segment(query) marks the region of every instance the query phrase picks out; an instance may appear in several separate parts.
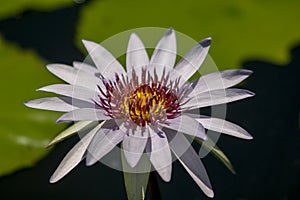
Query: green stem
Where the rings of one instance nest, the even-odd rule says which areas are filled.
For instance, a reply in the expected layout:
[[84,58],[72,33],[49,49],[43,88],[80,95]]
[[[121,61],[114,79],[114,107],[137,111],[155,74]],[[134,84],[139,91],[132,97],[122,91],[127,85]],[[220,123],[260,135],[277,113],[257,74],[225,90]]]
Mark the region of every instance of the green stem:
[[161,200],[161,196],[159,187],[158,182],[157,173],[155,171],[151,171],[153,172],[150,172],[149,180],[149,184],[148,187],[150,196],[150,200]]

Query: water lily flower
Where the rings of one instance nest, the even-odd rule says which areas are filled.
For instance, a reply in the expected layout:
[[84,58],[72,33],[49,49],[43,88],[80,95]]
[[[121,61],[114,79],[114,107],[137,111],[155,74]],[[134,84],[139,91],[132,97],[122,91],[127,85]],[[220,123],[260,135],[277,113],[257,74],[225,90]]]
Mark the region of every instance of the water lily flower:
[[[207,74],[189,83],[190,77],[197,71],[207,56],[211,42],[211,38],[207,38],[197,43],[175,66],[176,54],[176,38],[174,29],[169,29],[159,41],[150,59],[141,40],[135,33],[131,34],[128,44],[126,58],[126,71],[111,53],[99,44],[90,41],[82,40],[96,67],[85,63],[74,62],[73,67],[62,64],[51,64],[46,66],[49,71],[68,84],[57,84],[44,87],[38,90],[58,94],[58,97],[49,97],[26,102],[25,105],[32,108],[65,112],[57,121],[62,122],[76,122],[77,130],[89,126],[83,137],[70,151],[63,160],[51,178],[50,182],[57,182],[69,172],[81,161],[85,158],[87,165],[92,165],[101,159],[120,143],[126,160],[131,167],[136,167],[144,153],[148,156],[153,167],[164,181],[170,181],[172,168],[172,154],[180,162],[187,172],[209,198],[214,195],[208,176],[199,156],[189,143],[188,136],[205,141],[207,137],[206,128],[243,139],[252,139],[251,135],[241,127],[225,120],[189,112],[197,109],[231,102],[254,96],[252,92],[242,89],[230,88],[247,78],[252,72],[244,69],[229,70]],[[76,131],[68,131],[58,136],[51,144],[60,141]]]

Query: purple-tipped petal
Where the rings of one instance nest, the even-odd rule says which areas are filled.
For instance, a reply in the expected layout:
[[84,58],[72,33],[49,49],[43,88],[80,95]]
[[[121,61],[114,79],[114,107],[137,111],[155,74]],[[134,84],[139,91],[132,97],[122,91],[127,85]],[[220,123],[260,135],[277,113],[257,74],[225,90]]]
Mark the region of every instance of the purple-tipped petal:
[[175,32],[171,27],[164,35],[158,43],[152,55],[149,68],[152,69],[156,68],[155,69],[159,79],[163,73],[164,67],[168,71],[170,71],[173,67],[175,63],[177,51],[176,37]]
[[234,89],[222,89],[204,92],[197,96],[192,98],[183,106],[181,107],[186,108],[194,109],[204,107],[216,105],[223,104],[243,99],[248,98],[254,96],[254,93],[247,90],[242,89],[238,89],[232,88]]
[[180,77],[181,79],[181,84],[185,83],[199,68],[202,64],[206,57],[210,48],[211,38],[206,38],[198,43],[178,62],[174,69],[172,74],[171,75],[171,79],[174,80]]
[[209,91],[220,89],[223,89],[231,87],[241,82],[252,74],[251,70],[240,69],[238,70],[227,70],[219,72],[216,72],[201,76],[200,78],[194,81],[193,80],[192,87],[194,88],[190,94],[188,95],[192,97],[196,96],[204,92]]

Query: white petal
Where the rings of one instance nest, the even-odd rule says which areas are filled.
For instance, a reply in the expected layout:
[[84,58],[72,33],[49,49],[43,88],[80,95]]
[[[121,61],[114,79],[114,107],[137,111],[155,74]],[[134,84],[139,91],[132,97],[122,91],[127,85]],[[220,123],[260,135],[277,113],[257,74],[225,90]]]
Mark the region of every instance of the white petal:
[[160,125],[167,128],[180,132],[200,138],[204,140],[206,139],[206,135],[204,127],[198,122],[194,119],[193,118],[186,115],[181,115],[176,118],[172,119],[168,119],[166,123],[161,123]]
[[136,128],[137,129],[133,130],[133,133],[125,134],[122,145],[123,145],[124,154],[126,159],[128,163],[131,167],[135,167],[140,159],[145,149],[148,139],[148,130],[144,129],[141,129],[140,126],[136,126]]
[[82,40],[83,43],[88,52],[99,71],[104,77],[108,79],[113,79],[111,78],[115,77],[115,73],[122,74],[126,75],[125,74],[125,70],[122,66],[110,52],[100,45],[94,42],[89,41],[85,40]]
[[69,112],[73,110],[77,109],[79,108],[74,106],[70,103],[72,102],[70,98],[62,97],[45,97],[47,98],[42,98],[29,101],[25,102],[24,104],[28,107],[39,109],[56,111],[65,112]]
[[165,67],[167,71],[170,71],[173,67],[175,63],[177,51],[176,38],[175,32],[171,27],[164,35],[158,43],[154,51],[150,61],[150,67],[155,69],[159,78],[161,78],[164,69]]
[[203,116],[200,118],[195,119],[199,122],[207,129],[233,136],[244,139],[253,139],[253,137],[245,130],[239,126],[237,125],[222,119],[210,117],[205,117]]
[[159,130],[153,130],[150,126],[149,128],[149,134],[151,138],[151,149],[147,150],[150,154],[150,160],[152,164],[155,169],[159,174],[164,181],[169,182],[171,178],[172,166],[172,159],[170,150],[167,138],[164,132],[163,132]]
[[52,73],[61,79],[68,83],[72,85],[77,85],[85,87],[90,89],[93,90],[97,89],[97,84],[101,80],[93,75],[81,70],[76,69],[73,67],[67,65],[59,64],[49,64],[51,65],[47,65],[47,69]]
[[88,73],[94,75],[95,75],[100,72],[94,67],[93,66],[83,62],[78,62],[74,61],[73,64],[74,68]]
[[131,34],[128,44],[126,58],[126,65],[128,78],[132,76],[132,71],[134,68],[135,72],[139,78],[140,79],[142,68],[143,66],[147,66],[149,64],[149,60],[148,55],[145,49],[144,45],[140,39],[135,33]]
[[210,47],[211,42],[211,38],[207,38],[201,41],[190,50],[178,63],[175,67],[173,72],[171,75],[171,80],[175,80],[176,78],[181,77],[181,83],[183,83],[187,81],[199,68],[201,66],[207,55]]
[[97,123],[99,122],[87,121],[80,121],[75,123],[71,126],[66,129],[56,136],[47,146],[48,147],[53,145],[65,139],[66,138],[71,136],[75,134],[80,131],[84,131],[87,127],[92,127],[99,124]]
[[181,107],[185,108],[189,108],[192,109],[210,106],[221,104],[223,104],[235,101],[254,96],[254,93],[247,90],[239,89],[234,89],[222,89],[204,92],[199,95],[195,97],[194,97],[183,106]]
[[95,163],[108,153],[118,144],[122,141],[125,134],[118,126],[113,119],[108,121],[106,121],[106,122],[103,126],[97,133],[94,137],[88,148],[88,153],[86,159],[86,165],[89,166],[93,165]]
[[[180,133],[179,133],[175,135],[168,135],[168,139],[172,141],[171,143],[170,141],[170,147],[174,154],[186,170],[197,184],[208,197],[213,197],[214,195],[209,178],[205,169],[199,157],[187,139]],[[187,146],[188,144],[188,148],[184,151],[186,152],[182,152],[182,146]]]
[[82,159],[91,140],[96,133],[101,127],[103,123],[101,123],[80,140],[68,153],[64,158],[52,176],[51,177],[49,182],[54,183],[58,181],[62,178],[74,168]]
[[94,99],[96,99],[99,93],[98,91],[94,91],[84,87],[80,86],[64,84],[54,84],[56,85],[51,85],[43,87],[37,90],[40,91],[50,92],[54,93],[70,97],[82,100],[89,102],[94,103]]
[[204,92],[213,90],[222,89],[228,88],[235,85],[239,83],[248,77],[252,74],[251,70],[240,69],[242,70],[226,70],[224,71],[211,73],[200,77],[200,78],[194,81],[192,87],[194,88],[192,92],[188,95],[192,97]]
[[111,117],[106,115],[106,113],[104,110],[100,109],[87,108],[83,108],[81,109],[73,110],[73,111],[66,113],[60,117],[57,121],[57,123],[65,122],[78,121],[95,121],[106,120],[111,119]]

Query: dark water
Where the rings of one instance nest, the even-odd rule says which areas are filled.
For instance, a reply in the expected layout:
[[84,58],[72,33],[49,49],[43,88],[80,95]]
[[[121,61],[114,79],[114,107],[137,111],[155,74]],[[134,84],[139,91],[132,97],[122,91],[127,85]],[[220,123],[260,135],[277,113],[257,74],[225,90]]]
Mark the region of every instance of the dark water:
[[[218,143],[231,160],[237,172],[236,176],[232,174],[218,161],[211,156],[205,157],[204,162],[210,177],[215,193],[215,199],[222,200],[232,199],[247,200],[267,199],[274,200],[295,200],[300,199],[300,134],[299,127],[300,77],[300,46],[295,45],[291,52],[291,62],[285,66],[276,65],[269,61],[255,60],[245,61],[243,65],[246,69],[250,69],[255,72],[242,87],[255,91],[256,97],[228,105],[228,112],[227,119],[235,123],[240,124],[254,136],[254,141],[245,141],[226,136],[221,137]],[[74,137],[57,145],[49,155],[37,163],[35,167],[21,170],[11,175],[0,178],[0,199],[125,199],[125,190],[123,184],[122,173],[109,168],[101,164],[97,164],[92,167],[85,167],[83,163],[78,166],[65,178],[56,184],[48,184],[49,178],[69,149],[74,145],[78,138]],[[15,18],[10,18],[0,21],[0,31],[4,38],[25,48],[35,49],[41,57],[50,62],[70,63],[74,60],[83,60],[84,56],[74,44],[74,35],[79,12],[82,5],[75,5],[50,12],[28,11]],[[163,199],[207,199],[182,167],[176,161],[174,168],[171,183],[159,182]]]

